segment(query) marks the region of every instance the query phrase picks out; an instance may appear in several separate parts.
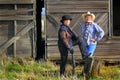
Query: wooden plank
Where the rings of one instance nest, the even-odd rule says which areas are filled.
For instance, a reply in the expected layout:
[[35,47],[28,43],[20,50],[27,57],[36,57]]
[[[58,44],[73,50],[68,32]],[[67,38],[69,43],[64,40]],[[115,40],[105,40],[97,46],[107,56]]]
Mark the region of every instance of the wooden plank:
[[[36,27],[35,27],[31,29],[29,33],[29,35],[31,39],[31,49],[32,47],[31,52],[31,57],[35,58],[36,54],[36,46],[35,48],[36,44],[36,40],[35,42],[36,33],[35,35],[36,29]],[[36,19],[35,21],[36,17],[36,0],[33,5],[33,11],[34,21],[34,25],[36,25]]]
[[[18,21],[14,20],[14,35],[16,35],[17,31],[17,22]],[[16,57],[16,41],[14,41],[13,46],[14,47],[13,52],[13,56]],[[14,8],[16,11],[17,9],[17,5],[15,3]]]
[[32,22],[26,25],[25,26],[22,30],[21,30],[13,37],[1,45],[0,46],[0,53],[2,54],[3,51],[17,40],[20,38],[22,37],[20,36],[22,36],[26,33],[31,29],[34,27],[34,22]]
[[[111,45],[118,45],[117,49],[118,48],[120,48],[119,46],[120,42],[120,41],[119,37],[118,39],[114,38],[116,39],[111,39],[106,41],[102,41],[98,42],[98,45],[104,47],[102,48],[106,47],[102,45],[106,45],[107,47],[107,44],[110,48]],[[52,38],[47,38],[47,44],[49,44],[49,46],[57,46],[57,44],[58,38],[57,37],[55,38],[50,37]],[[111,47],[114,48],[116,49],[116,47]]]
[[[10,20],[11,24],[9,24],[8,29],[8,36],[7,34],[8,39],[10,39],[14,36],[14,23],[15,22],[11,21]],[[7,55],[12,56],[13,56],[13,52],[14,46],[13,44],[11,45],[7,48]],[[13,27],[11,27],[12,25]]]
[[[36,0],[35,1],[33,5],[33,11],[34,21],[35,23],[34,24],[36,25],[36,16],[37,12],[36,7],[37,9],[36,4]],[[36,31],[36,27],[34,28]]]
[[108,33],[109,39],[112,38],[113,34],[113,0],[109,0],[109,6],[110,4],[109,9],[109,15],[108,20],[109,18],[109,24],[108,22],[109,30],[108,28],[109,34]]
[[56,13],[54,14],[59,13],[79,13],[88,12],[89,11],[93,13],[93,12],[97,12],[104,13],[109,11],[106,9],[87,9],[89,8],[81,9],[79,7],[79,11],[78,9],[72,9],[66,8],[68,9],[48,9],[47,11],[48,15],[50,13]]
[[[75,1],[107,1],[109,0],[73,0]],[[57,1],[74,1],[72,0],[56,0]],[[56,1],[54,0],[48,0],[49,2]]]
[[[97,23],[99,23],[103,20],[108,21],[105,19],[104,18],[109,15],[106,13],[103,14],[99,16],[101,16],[97,21]],[[103,24],[103,23],[102,22],[102,24]]]
[[107,6],[109,2],[107,1],[109,0],[105,1],[106,0],[102,1],[100,0],[96,1],[93,0],[89,1],[47,1],[47,3],[45,4],[52,5],[58,5],[56,4],[63,5],[70,5],[68,4],[76,5],[80,5],[91,4],[98,5],[99,4]]
[[[55,9],[60,8],[108,8],[108,3],[110,2],[106,1],[56,1],[52,2],[48,2],[46,3],[47,5],[48,10],[50,8],[57,8]],[[93,6],[93,4],[94,4],[94,5]],[[71,5],[72,5],[72,6],[71,7]]]
[[109,5],[108,7],[109,3],[109,1],[108,0],[104,1],[99,1],[101,0],[97,1],[93,0],[89,1],[88,0],[86,1],[47,1],[46,3],[47,7],[46,5],[47,11],[47,13],[62,13],[60,12],[67,13],[77,13],[90,11],[93,12],[109,12],[108,9]]
[[0,4],[33,4],[35,1],[36,0],[0,0]]
[[[47,6],[47,9],[67,9],[68,7],[69,9],[85,9],[85,8],[92,9],[93,8],[93,9],[108,9],[108,6],[104,6],[104,5],[92,5],[92,4],[86,4],[86,5],[82,4],[81,5],[72,5],[72,4],[69,4],[69,5],[60,5],[60,4],[57,4],[57,5],[49,5]],[[72,6],[71,5],[72,5]]]
[[11,21],[6,21],[8,22],[2,21],[0,21],[0,45],[6,41],[7,39],[8,41],[8,27],[12,26],[11,25]]
[[[101,58],[100,56],[97,56],[98,58],[100,58],[103,62],[107,62],[107,63],[116,63],[116,62],[120,62],[120,58],[109,58],[109,59],[106,59],[106,58]],[[51,56],[51,55],[48,55],[48,60],[60,60],[60,54],[57,55],[56,54]],[[82,61],[82,57],[80,55],[77,55],[75,56],[75,60],[81,62]],[[68,55],[68,60],[71,60],[71,55]],[[96,57],[96,56],[95,57]],[[114,57],[114,56],[113,57]],[[119,57],[120,57],[120,56]]]
[[67,9],[67,8],[71,9],[75,8],[73,9],[86,9],[84,8],[93,9],[91,8],[96,9],[94,8],[99,9],[107,9],[108,7],[109,6],[98,5],[100,6],[96,5],[92,6],[94,5],[87,5],[89,4],[83,5],[84,4],[80,5],[72,5],[72,7],[70,3],[70,5],[66,5],[62,6],[58,4],[59,5],[55,5],[47,6],[48,9]]
[[113,58],[120,59],[120,53],[119,55],[115,55],[103,56],[104,55],[100,56],[94,56],[97,57],[105,59],[112,59]]
[[34,10],[32,9],[23,9],[11,10],[6,10],[8,9],[4,10],[6,9],[2,10],[0,8],[0,16],[4,16],[7,15],[5,16],[10,15],[16,15],[21,13],[25,13],[32,12]]
[[[30,40],[29,32],[27,33],[20,38],[20,39],[16,41],[16,47],[17,55],[16,53],[17,57],[19,54],[23,54],[23,56],[27,54],[29,57],[31,54],[31,49],[32,51],[31,46],[32,48]],[[17,22],[17,32],[24,28],[24,24],[25,25],[30,23],[30,21],[24,20],[20,21],[22,20],[18,21]]]
[[33,16],[25,15],[18,15],[16,16],[0,16],[0,19],[1,21],[6,20],[6,21],[9,20],[33,20],[35,18]]
[[31,47],[32,48],[31,51],[31,57],[34,58],[35,58],[35,39],[34,28],[32,28],[29,32],[30,39]]

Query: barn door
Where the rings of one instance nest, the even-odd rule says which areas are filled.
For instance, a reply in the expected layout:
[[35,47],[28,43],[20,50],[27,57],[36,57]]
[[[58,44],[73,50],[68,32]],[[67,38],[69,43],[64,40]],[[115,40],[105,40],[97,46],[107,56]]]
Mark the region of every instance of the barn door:
[[72,21],[70,26],[77,32],[80,37],[80,26],[83,22],[81,15],[84,13],[88,12],[89,11],[95,14],[96,17],[95,22],[99,24],[103,29],[105,31],[105,35],[103,40],[106,40],[108,37],[109,32],[108,27],[109,26],[108,23],[109,9],[108,11],[109,4],[109,0],[69,0],[71,1],[65,0],[47,0],[46,3],[46,13],[47,11],[46,20],[46,27],[47,43],[47,50],[49,54],[47,55],[53,56],[55,52],[55,56],[56,55],[59,55],[57,54],[56,53],[59,53],[58,48],[55,46],[57,46],[58,32],[59,27],[61,23],[60,22],[62,16],[65,15],[70,15],[72,17]]

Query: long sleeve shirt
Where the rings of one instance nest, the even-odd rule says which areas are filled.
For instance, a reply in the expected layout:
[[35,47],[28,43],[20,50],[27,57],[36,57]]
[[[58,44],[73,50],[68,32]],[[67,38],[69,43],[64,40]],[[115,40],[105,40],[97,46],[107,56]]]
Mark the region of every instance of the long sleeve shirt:
[[76,35],[68,26],[62,25],[61,25],[58,32],[58,41],[59,45],[65,45],[67,48],[72,47],[72,38],[76,37]]
[[[87,26],[86,28],[86,23],[83,23],[81,26],[81,33],[84,40],[86,41],[87,45],[96,44],[98,43],[96,42],[102,39],[104,35],[104,31],[103,30],[100,26],[93,22],[91,24],[87,25],[88,27],[88,36],[86,40],[85,36],[87,36],[85,34],[86,30]],[[93,38],[97,41],[91,41],[91,40]]]

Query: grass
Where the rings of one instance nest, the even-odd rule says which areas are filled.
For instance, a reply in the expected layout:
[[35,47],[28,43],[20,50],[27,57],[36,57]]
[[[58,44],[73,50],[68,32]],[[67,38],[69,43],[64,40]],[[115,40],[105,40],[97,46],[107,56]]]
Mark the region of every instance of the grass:
[[[8,59],[3,63],[5,64],[0,64],[0,80],[63,80],[59,76],[59,65],[55,65],[55,64],[49,61],[45,62],[41,61],[42,62],[37,63],[33,60],[30,58],[31,59],[16,58],[14,59],[10,58]],[[102,66],[100,75],[96,77],[91,77],[90,80],[120,80],[120,66],[111,66],[105,67],[107,66]],[[76,75],[77,73],[78,80],[83,80],[83,76],[81,74],[82,70],[82,66],[77,66],[75,70],[76,70]],[[67,65],[66,70],[67,68],[66,72],[68,75],[66,79],[63,79],[66,80],[73,80],[71,76],[71,69],[72,69],[71,65]]]

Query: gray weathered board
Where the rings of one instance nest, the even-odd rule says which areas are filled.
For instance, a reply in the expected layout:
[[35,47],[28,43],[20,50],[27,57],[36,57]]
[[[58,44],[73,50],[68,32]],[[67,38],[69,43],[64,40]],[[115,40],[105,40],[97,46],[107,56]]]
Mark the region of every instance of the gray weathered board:
[[[95,17],[95,22],[99,24],[103,29],[105,31],[105,35],[104,37],[99,43],[95,52],[95,56],[97,56],[105,60],[113,62],[111,61],[120,61],[120,40],[110,39],[108,38],[111,38],[113,25],[110,18],[112,16],[108,16],[111,14],[110,7],[110,0],[68,0],[70,1],[66,0],[47,0],[45,6],[46,4],[46,13],[47,11],[46,20],[46,27],[47,47],[47,51],[48,59],[60,59],[60,54],[57,45],[58,30],[61,23],[60,22],[61,17],[66,14],[71,16],[72,18],[71,26],[79,35],[80,37],[80,26],[83,21],[81,15],[86,12],[89,11],[95,14],[96,18]],[[76,48],[75,46],[75,54],[76,59],[80,59],[81,58],[80,53],[77,46]]]
[[[3,55],[4,52],[6,54],[15,56],[19,54],[28,54],[33,53],[34,49],[33,50],[34,40],[34,31],[33,31],[35,27],[35,23],[36,9],[36,0],[0,0],[0,51]],[[26,26],[27,25],[29,26]]]

